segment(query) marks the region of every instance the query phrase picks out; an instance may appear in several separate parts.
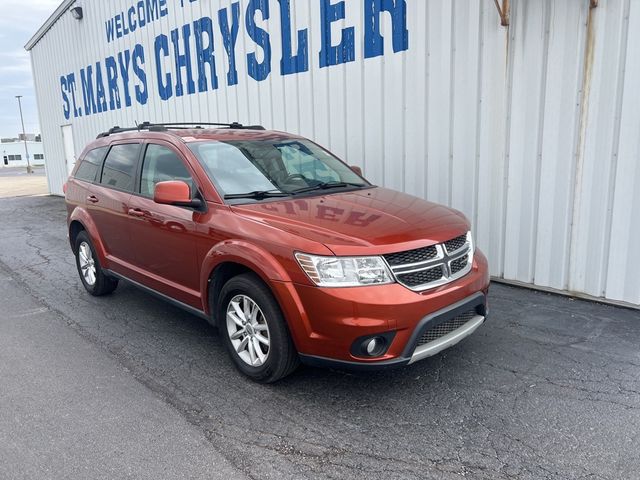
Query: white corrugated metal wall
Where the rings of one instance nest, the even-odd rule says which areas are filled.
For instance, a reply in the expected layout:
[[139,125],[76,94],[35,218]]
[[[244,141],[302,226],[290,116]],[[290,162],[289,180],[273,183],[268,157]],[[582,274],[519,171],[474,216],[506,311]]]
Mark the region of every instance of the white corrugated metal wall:
[[[281,44],[279,2],[270,0],[270,20],[257,22],[270,32],[272,73],[260,83],[248,76],[245,57],[257,49],[244,28],[246,0],[241,0],[241,24],[236,51],[239,85],[226,86],[227,61],[217,21],[219,8],[230,10],[231,0],[168,2],[169,15],[115,42],[106,43],[104,21],[136,3],[132,0],[112,0],[98,2],[75,2],[84,7],[84,20],[77,21],[65,13],[31,50],[51,192],[60,194],[66,171],[60,125],[72,123],[77,154],[98,132],[114,125],[131,125],[136,121],[237,120],[302,134],[318,141],[351,163],[361,165],[371,181],[461,209],[472,220],[479,245],[489,256],[493,276],[640,305],[640,258],[632,253],[640,233],[640,97],[635,91],[640,82],[640,0],[600,0],[597,8],[589,10],[589,0],[512,0],[511,25],[502,28],[493,0],[406,0],[409,50],[395,54],[391,44],[392,18],[383,12],[380,27],[385,40],[385,55],[363,59],[363,0],[345,0],[345,18],[331,25],[334,44],[338,43],[342,28],[355,27],[355,62],[320,69],[320,2],[290,0],[294,53],[297,49],[296,30],[309,28],[309,72],[280,76]],[[63,117],[59,77],[83,68],[138,43],[145,47],[149,100],[146,104],[70,120]],[[219,89],[160,102],[153,55],[154,37],[205,16],[213,18]],[[172,70],[172,58],[162,59],[165,69]]]

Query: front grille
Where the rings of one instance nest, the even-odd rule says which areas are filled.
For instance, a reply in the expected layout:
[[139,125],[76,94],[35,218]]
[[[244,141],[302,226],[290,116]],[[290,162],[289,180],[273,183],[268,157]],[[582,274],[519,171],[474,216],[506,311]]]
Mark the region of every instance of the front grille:
[[458,250],[464,246],[467,240],[466,235],[462,235],[446,242],[444,242],[444,244],[448,253],[452,253]]
[[390,266],[397,266],[411,264],[428,261],[437,257],[437,251],[435,246],[429,246],[427,247],[401,252],[385,255],[384,257]]
[[420,338],[417,345],[418,346],[424,345],[434,341],[443,336],[454,331],[463,326],[473,319],[477,314],[475,310],[471,310],[469,311],[442,323],[425,331]]
[[411,250],[383,255],[398,282],[415,291],[422,291],[442,285],[466,275],[471,269],[473,254],[470,234],[465,234],[439,244]]
[[427,270],[422,270],[410,273],[397,275],[397,280],[406,285],[406,286],[413,287],[437,281],[443,278],[443,271],[441,265]]
[[462,270],[467,266],[468,260],[468,254],[465,255],[455,260],[450,263],[451,274],[455,274]]

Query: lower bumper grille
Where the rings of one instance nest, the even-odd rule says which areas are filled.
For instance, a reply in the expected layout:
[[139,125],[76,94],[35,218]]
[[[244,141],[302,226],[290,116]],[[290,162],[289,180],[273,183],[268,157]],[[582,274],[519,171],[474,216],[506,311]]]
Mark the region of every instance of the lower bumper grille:
[[473,309],[444,322],[429,329],[424,332],[418,341],[417,346],[425,345],[463,326],[472,320],[478,315],[475,309]]

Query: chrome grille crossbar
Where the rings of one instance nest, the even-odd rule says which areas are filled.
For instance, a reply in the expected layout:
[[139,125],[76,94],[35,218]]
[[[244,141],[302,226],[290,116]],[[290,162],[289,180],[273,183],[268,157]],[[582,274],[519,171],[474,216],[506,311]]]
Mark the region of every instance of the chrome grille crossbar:
[[401,252],[383,256],[395,278],[399,283],[414,291],[422,291],[440,286],[460,278],[471,271],[473,259],[473,244],[470,231],[468,233],[434,246],[424,247],[431,249],[435,248],[436,254],[427,260],[410,263],[397,264],[397,258],[411,258],[415,255],[404,255],[414,252],[419,252],[420,248],[407,252]]

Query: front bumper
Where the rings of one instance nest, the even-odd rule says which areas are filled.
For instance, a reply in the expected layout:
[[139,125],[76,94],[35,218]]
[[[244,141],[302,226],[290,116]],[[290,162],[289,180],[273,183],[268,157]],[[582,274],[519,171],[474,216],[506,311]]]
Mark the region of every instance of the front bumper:
[[[487,261],[478,249],[474,257],[472,270],[465,276],[449,284],[423,292],[414,292],[399,284],[348,288],[323,288],[286,282],[275,282],[272,286],[287,319],[297,349],[303,362],[316,365],[366,369],[400,366],[425,358],[453,345],[472,333],[483,323],[486,316],[486,295],[489,283]],[[393,339],[385,354],[374,358],[353,356],[352,347],[355,340],[364,336],[380,334],[394,332]],[[426,329],[443,323],[462,312],[461,308],[466,312],[473,308],[478,313],[462,326],[427,344],[420,344],[419,340]]]
[[[412,363],[434,355],[456,344],[473,333],[486,319],[488,313],[485,294],[480,292],[450,306],[426,316],[418,323],[405,347],[402,355],[397,358],[373,362],[351,361],[341,360],[311,355],[299,354],[303,363],[314,366],[344,368],[356,370],[373,370],[398,367]],[[475,315],[463,325],[425,344],[419,344],[420,339],[424,333],[431,329],[443,324],[469,311],[473,311]]]

